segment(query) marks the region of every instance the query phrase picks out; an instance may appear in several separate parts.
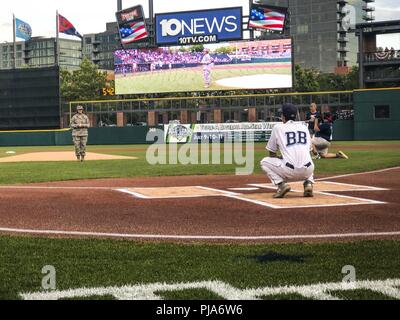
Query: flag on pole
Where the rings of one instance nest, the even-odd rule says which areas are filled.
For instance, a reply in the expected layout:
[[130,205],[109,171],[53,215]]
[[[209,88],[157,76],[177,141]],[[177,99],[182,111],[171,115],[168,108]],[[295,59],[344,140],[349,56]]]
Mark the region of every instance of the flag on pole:
[[31,39],[32,34],[32,30],[29,24],[19,19],[15,18],[15,36],[19,38],[21,38],[27,41]]
[[249,28],[267,30],[277,32],[283,32],[285,25],[287,10],[286,8],[277,7],[262,5],[253,5],[251,8],[249,23]]
[[58,32],[70,35],[79,37],[79,38],[83,39],[82,35],[78,32],[72,24],[71,22],[61,15],[59,13],[58,18],[58,26],[59,28]]
[[148,31],[146,29],[146,23],[142,5],[138,5],[118,12],[116,14],[119,30],[120,37],[122,45],[126,45],[135,42],[146,39],[149,37]]
[[137,41],[144,38],[148,37],[148,34],[145,27],[145,22],[141,21],[137,21],[129,24],[128,27],[120,29],[121,38],[122,44],[126,44]]

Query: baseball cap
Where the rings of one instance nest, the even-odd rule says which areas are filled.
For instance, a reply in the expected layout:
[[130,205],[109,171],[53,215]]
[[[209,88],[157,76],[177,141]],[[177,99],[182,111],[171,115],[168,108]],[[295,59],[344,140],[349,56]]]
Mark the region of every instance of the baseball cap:
[[281,110],[283,115],[284,115],[287,120],[296,120],[298,110],[296,106],[292,104],[288,103],[283,105]]

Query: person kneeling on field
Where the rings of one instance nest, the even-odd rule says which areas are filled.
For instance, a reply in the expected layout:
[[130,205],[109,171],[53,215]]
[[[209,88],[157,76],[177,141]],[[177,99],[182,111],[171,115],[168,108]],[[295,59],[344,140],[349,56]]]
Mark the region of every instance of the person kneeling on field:
[[[291,189],[287,182],[290,180],[300,180],[304,181],[304,197],[313,197],[313,188],[314,180],[313,176],[314,170],[314,164],[311,158],[310,152],[311,146],[311,137],[309,132],[307,126],[299,122],[295,122],[298,111],[296,106],[289,104],[285,104],[282,108],[282,113],[281,118],[283,123],[276,125],[273,129],[270,139],[266,148],[269,152],[270,156],[265,158],[261,161],[261,166],[263,170],[269,178],[278,188],[273,198],[283,198]],[[279,149],[282,156],[278,158],[277,153]]]
[[316,159],[323,158],[337,158],[348,159],[348,156],[341,151],[338,151],[338,153],[334,154],[328,152],[331,145],[332,135],[332,129],[333,121],[330,113],[326,111],[320,119],[316,118],[314,124],[315,137],[312,140],[312,153]]

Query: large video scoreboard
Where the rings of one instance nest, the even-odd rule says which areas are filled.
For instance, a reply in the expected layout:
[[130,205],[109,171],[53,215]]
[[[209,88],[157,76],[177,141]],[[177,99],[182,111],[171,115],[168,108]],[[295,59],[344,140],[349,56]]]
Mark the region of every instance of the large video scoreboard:
[[20,130],[43,129],[53,129],[60,128],[60,104],[59,81],[59,67],[50,67],[48,68],[16,69],[14,70],[0,70],[0,130]]

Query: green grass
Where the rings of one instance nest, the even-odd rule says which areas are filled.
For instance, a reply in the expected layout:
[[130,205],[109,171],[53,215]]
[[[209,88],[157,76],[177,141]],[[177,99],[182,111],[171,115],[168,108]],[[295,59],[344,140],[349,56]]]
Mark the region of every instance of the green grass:
[[[165,92],[198,91],[204,90],[203,69],[201,67],[190,69],[175,69],[171,71],[165,71],[161,72],[157,71],[150,73],[148,72],[133,76],[119,77],[116,78],[116,84],[119,94],[145,93],[156,92]],[[247,64],[242,64],[240,69],[220,70],[217,68],[212,69],[212,76],[213,84],[206,90],[226,90],[230,88],[218,86],[215,82],[222,79],[245,76],[264,74],[277,74],[290,75],[291,71],[291,63],[277,63],[287,65],[287,68],[274,68],[275,63],[265,63],[259,64],[259,68],[253,69],[246,68]],[[250,65],[254,68],[254,63]],[[134,93],[132,91],[134,87]]]
[[[247,245],[185,245],[161,243],[143,243],[127,241],[100,240],[56,239],[0,236],[0,299],[18,299],[18,293],[41,291],[42,267],[46,265],[53,265],[56,269],[58,290],[87,287],[120,286],[161,282],[172,283],[218,280],[223,281],[241,289],[271,286],[315,284],[321,282],[341,282],[344,276],[341,272],[343,265],[353,265],[356,269],[357,280],[382,280],[390,278],[399,278],[400,241],[368,241],[352,243],[291,244]],[[219,299],[216,295],[206,290],[185,290],[181,291],[159,293],[165,298],[174,299]],[[357,294],[350,292],[336,293],[345,297],[359,299],[376,298],[376,294],[365,291]],[[287,298],[301,298],[293,295],[264,297],[268,299]],[[91,299],[111,298],[107,297],[91,297]]]
[[395,299],[384,295],[378,292],[376,292],[369,290],[363,290],[359,289],[361,290],[338,291],[333,291],[329,293],[341,299],[346,300],[395,300]]
[[[126,145],[124,146],[89,146],[87,151],[138,157],[136,160],[89,161],[82,164],[77,162],[67,162],[1,163],[2,174],[0,176],[0,184],[10,184],[87,179],[136,177],[141,176],[169,176],[192,175],[235,174],[235,168],[244,166],[237,166],[233,164],[210,165],[150,165],[146,160],[147,145]],[[316,176],[361,172],[392,167],[400,165],[400,142],[396,141],[386,142],[339,142],[344,147],[344,151],[350,156],[349,160],[332,159],[316,160]],[[72,146],[64,147],[0,147],[0,156],[6,156],[5,152],[12,150],[18,154],[30,152],[49,151],[58,151],[73,150]],[[260,160],[267,155],[264,143],[256,143],[255,148],[253,165],[255,174],[262,174],[259,164]],[[373,150],[374,146],[381,146],[387,144],[398,144],[398,148],[377,149]],[[351,147],[356,146],[364,146],[367,144],[371,149],[359,150]],[[336,152],[335,143],[329,151]],[[223,151],[220,158],[223,159]]]
[[[18,299],[18,292],[41,291],[42,267],[46,265],[54,265],[57,271],[57,288],[61,290],[70,288],[116,286],[131,284],[162,282],[188,282],[210,280],[221,280],[239,288],[252,288],[269,286],[314,284],[320,282],[340,282],[343,277],[341,270],[344,265],[355,265],[358,279],[377,280],[400,277],[400,241],[372,241],[349,243],[250,245],[183,245],[163,243],[144,243],[128,241],[60,239],[0,236],[0,299]],[[81,164],[76,162],[1,163],[0,184],[9,184],[48,181],[121,177],[214,174],[234,174],[235,165],[162,165],[152,166],[147,163],[145,157],[147,146],[89,146],[89,151],[140,157],[138,160],[96,161]],[[340,144],[351,158],[347,160],[316,160],[316,175],[331,175],[380,169],[400,165],[400,141],[382,141],[376,142],[346,142],[334,143],[331,151],[337,151],[334,144]],[[160,292],[161,296],[167,299],[219,299],[216,295],[206,290],[185,290],[172,292]],[[384,299],[381,295],[365,290],[334,292],[337,297],[351,299]],[[0,156],[5,156],[5,151],[14,150],[19,154],[28,152],[72,150],[72,146],[62,147],[36,147],[0,148]],[[265,144],[256,144],[255,159],[255,173],[262,173],[257,163],[266,155]],[[305,299],[297,295],[263,297],[269,299]],[[90,298],[88,299],[111,299],[110,295]],[[398,146],[389,148],[373,148],[390,144]]]

